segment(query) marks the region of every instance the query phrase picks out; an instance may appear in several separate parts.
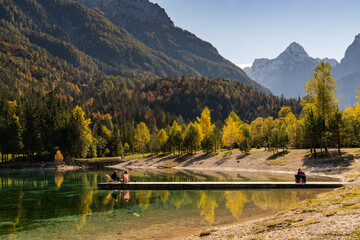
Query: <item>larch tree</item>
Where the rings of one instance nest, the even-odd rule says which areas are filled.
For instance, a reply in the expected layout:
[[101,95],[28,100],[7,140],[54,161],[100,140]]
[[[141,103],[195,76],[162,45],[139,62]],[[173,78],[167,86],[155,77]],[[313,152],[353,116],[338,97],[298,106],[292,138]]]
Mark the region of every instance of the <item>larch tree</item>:
[[303,98],[302,103],[304,107],[305,114],[312,110],[315,117],[320,119],[324,121],[324,127],[321,133],[321,139],[320,141],[325,148],[326,153],[327,149],[328,141],[326,131],[329,121],[331,117],[335,111],[338,105],[338,99],[334,95],[336,92],[335,78],[331,74],[331,66],[327,63],[321,62],[315,69],[311,80],[306,83],[304,89],[307,95]]
[[215,126],[214,124],[211,124],[211,120],[210,111],[208,108],[209,107],[205,107],[202,112],[200,117],[201,118],[197,117],[197,120],[200,125],[202,134],[201,139],[202,141],[204,137],[207,137],[211,135]]
[[149,144],[150,140],[150,134],[148,128],[144,122],[141,122],[137,125],[134,138],[135,142],[135,148],[143,154],[146,147]]
[[166,143],[169,137],[168,136],[165,130],[163,129],[161,129],[158,134],[157,137],[160,144],[161,150],[162,148],[165,153],[164,145],[166,144]]
[[72,114],[70,119],[69,130],[69,134],[70,138],[69,140],[71,144],[71,155],[79,158],[80,157],[86,157],[87,154],[90,146],[92,142],[92,136],[91,131],[89,127],[91,120],[85,118],[85,113],[82,109],[81,107],[77,106],[73,109]]
[[240,132],[241,121],[239,117],[232,111],[229,115],[224,126],[223,127],[223,142],[224,146],[228,147],[230,150],[231,151],[235,143],[236,143],[241,139],[242,135]]

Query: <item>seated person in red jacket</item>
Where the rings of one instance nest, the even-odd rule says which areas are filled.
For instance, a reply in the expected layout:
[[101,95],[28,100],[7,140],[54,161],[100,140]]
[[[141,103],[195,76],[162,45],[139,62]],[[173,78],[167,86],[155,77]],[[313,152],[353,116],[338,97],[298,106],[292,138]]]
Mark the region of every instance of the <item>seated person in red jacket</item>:
[[126,183],[130,182],[130,175],[126,170],[122,176],[122,180],[125,184]]
[[299,182],[306,183],[306,176],[305,172],[300,169],[298,169],[298,171],[296,175],[295,176],[296,183],[301,183]]

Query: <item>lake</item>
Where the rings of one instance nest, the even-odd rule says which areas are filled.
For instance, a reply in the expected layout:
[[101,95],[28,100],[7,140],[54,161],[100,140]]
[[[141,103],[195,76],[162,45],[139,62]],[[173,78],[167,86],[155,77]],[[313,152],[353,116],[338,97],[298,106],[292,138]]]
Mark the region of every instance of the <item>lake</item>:
[[[169,191],[165,190],[154,191],[148,190],[126,191],[119,191],[97,190],[97,183],[106,182],[105,174],[111,174],[112,170],[55,172],[46,171],[0,172],[0,239],[7,239],[167,239],[184,237],[208,228],[238,223],[270,215],[290,208],[307,199],[327,190],[322,189],[278,190],[180,190]],[[139,181],[293,181],[293,175],[269,175],[264,173],[250,172],[209,172],[180,171],[172,170],[166,171],[158,170],[148,171],[130,170],[131,179]],[[331,179],[323,177],[309,177],[309,181],[330,181]]]

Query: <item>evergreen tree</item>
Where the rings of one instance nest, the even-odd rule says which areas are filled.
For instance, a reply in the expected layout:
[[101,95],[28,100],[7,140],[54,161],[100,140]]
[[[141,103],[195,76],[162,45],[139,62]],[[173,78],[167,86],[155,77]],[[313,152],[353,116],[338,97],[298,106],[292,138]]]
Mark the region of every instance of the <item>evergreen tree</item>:
[[341,152],[340,149],[342,144],[342,140],[344,132],[344,121],[342,112],[337,108],[335,112],[329,122],[330,138],[333,145],[337,146],[339,156],[341,156]]
[[168,141],[169,141],[172,150],[174,151],[171,151],[175,153],[175,152],[177,148],[180,154],[180,152],[182,141],[182,135],[181,128],[177,123],[175,120],[174,121],[171,127]]
[[188,153],[192,155],[196,151],[197,145],[200,140],[200,135],[199,130],[195,127],[193,123],[190,122],[187,127],[185,134],[184,141],[184,146],[188,149]]

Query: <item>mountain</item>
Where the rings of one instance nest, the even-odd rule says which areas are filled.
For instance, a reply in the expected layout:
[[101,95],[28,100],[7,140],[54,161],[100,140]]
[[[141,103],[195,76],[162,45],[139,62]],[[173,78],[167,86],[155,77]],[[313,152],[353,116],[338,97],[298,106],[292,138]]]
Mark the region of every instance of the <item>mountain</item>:
[[340,105],[343,107],[349,106],[355,104],[353,103],[359,100],[356,97],[356,93],[355,89],[357,89],[360,84],[360,33],[355,38],[353,42],[347,49],[344,57],[339,64],[335,67],[334,71],[333,71],[336,77],[337,81],[339,95],[342,95],[342,98],[340,100]]
[[[275,94],[279,96],[292,97],[304,96],[303,87],[304,89],[304,83],[310,79],[314,69],[321,61],[320,59],[310,57],[306,52],[302,46],[295,42],[292,42],[276,59],[255,59],[255,60],[251,67],[245,68],[244,71],[253,79],[270,90]],[[337,61],[334,59],[323,59],[333,65],[337,65]]]
[[[115,68],[122,71],[132,71],[151,74],[156,76],[179,75],[193,75],[198,73],[191,68],[180,62],[170,58],[161,53],[150,48],[136,39],[123,29],[114,25],[102,15],[75,2],[56,0],[40,0],[36,1],[28,0],[11,0],[9,1],[3,1],[0,5],[1,19],[15,26],[31,43],[43,48],[52,54],[60,58],[76,65],[80,64],[75,60],[87,58],[96,65],[101,66],[101,70],[106,72],[108,69]],[[68,52],[70,48],[72,52]]]
[[164,10],[159,5],[151,3],[147,0],[75,0],[97,11],[117,26],[123,28],[138,40],[147,46],[177,61],[194,70],[198,75],[217,78],[227,78],[245,83],[258,89],[269,93],[269,91],[261,86],[246,75],[243,70],[221,56],[216,49],[209,43],[197,38],[194,34],[175,26]]
[[329,63],[332,67],[332,73],[335,77],[336,83],[338,87],[337,96],[341,96],[339,103],[341,107],[351,106],[359,99],[355,98],[357,94],[355,90],[359,87],[360,83],[360,34],[358,34],[351,45],[347,49],[344,58],[338,63],[335,59],[323,58],[325,59],[311,58],[299,44],[293,43],[282,53],[276,59],[256,59],[251,67],[252,68],[244,68],[244,71],[253,79],[269,89],[276,95],[283,95],[287,97],[292,97],[303,96],[306,94],[303,91],[304,83],[311,79],[311,76],[315,67],[322,61]]
[[334,70],[334,74],[335,73],[337,78],[339,79],[346,76],[354,73],[360,71],[360,34],[358,34],[355,38],[353,42],[347,49],[344,57],[336,67]]
[[[94,10],[75,2],[60,0],[0,0],[0,109],[8,101],[16,101],[21,105],[37,102],[47,102],[49,94],[56,95],[68,111],[78,105],[82,107],[88,116],[110,114],[124,131],[130,126],[143,121],[155,128],[165,127],[175,119],[180,121],[183,116],[186,121],[194,121],[206,105],[214,112],[213,120],[219,123],[223,122],[232,109],[247,123],[258,117],[276,116],[282,106],[291,106],[295,114],[299,114],[301,107],[297,100],[281,98],[255,89],[247,84],[225,78],[210,78],[199,76],[198,72],[188,65],[149,47],[135,38],[125,30],[109,21],[99,10]],[[191,76],[175,77],[186,73]],[[162,18],[156,17],[159,21],[164,22]]]

